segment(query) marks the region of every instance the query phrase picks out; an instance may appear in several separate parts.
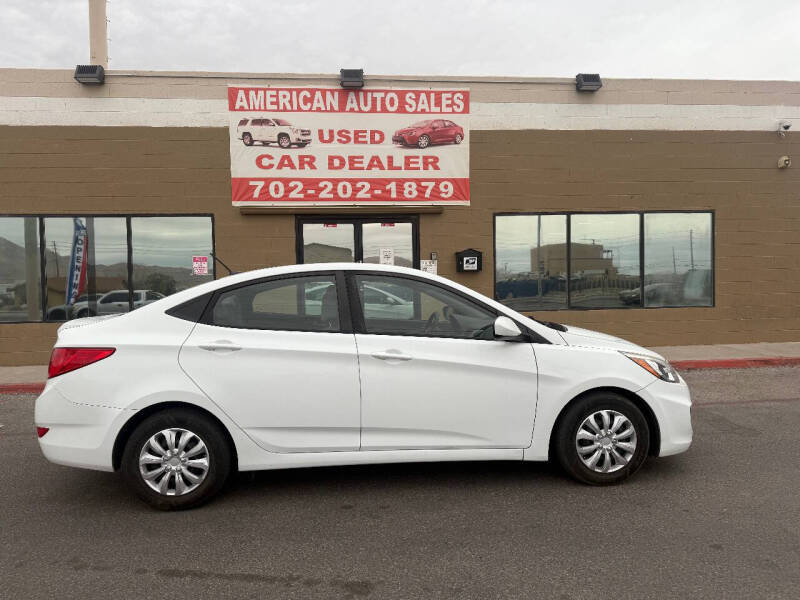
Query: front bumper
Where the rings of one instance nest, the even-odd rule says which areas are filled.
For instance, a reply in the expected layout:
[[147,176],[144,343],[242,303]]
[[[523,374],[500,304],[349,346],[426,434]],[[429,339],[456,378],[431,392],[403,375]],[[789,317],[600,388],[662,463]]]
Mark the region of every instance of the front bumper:
[[637,392],[648,404],[653,411],[658,422],[660,431],[660,445],[658,456],[668,456],[687,451],[692,442],[693,434],[691,419],[691,395],[688,387],[682,378],[680,383],[668,383],[659,379]]
[[418,140],[418,136],[414,136],[392,135],[392,142],[401,144],[406,145],[416,145]]

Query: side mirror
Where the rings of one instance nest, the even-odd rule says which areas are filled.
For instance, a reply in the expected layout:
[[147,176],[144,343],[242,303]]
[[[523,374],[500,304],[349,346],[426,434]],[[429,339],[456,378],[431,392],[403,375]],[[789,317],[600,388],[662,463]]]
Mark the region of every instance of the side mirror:
[[498,316],[494,323],[494,335],[498,338],[518,338],[522,333],[517,324],[511,319],[505,316]]

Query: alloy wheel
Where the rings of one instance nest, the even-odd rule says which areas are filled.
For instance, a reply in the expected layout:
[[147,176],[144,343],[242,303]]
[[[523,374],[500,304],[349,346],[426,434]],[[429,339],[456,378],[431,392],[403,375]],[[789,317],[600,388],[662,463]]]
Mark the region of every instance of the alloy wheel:
[[145,483],[153,490],[160,494],[168,496],[180,496],[192,492],[205,480],[209,470],[210,460],[208,449],[202,439],[193,432],[180,428],[172,428],[162,430],[151,436],[143,446],[139,455],[139,471]]
[[612,410],[599,410],[586,417],[578,428],[575,440],[576,449],[581,462],[588,468],[597,473],[612,473],[625,467],[631,460],[636,450],[637,438],[635,429],[629,418],[619,412]]

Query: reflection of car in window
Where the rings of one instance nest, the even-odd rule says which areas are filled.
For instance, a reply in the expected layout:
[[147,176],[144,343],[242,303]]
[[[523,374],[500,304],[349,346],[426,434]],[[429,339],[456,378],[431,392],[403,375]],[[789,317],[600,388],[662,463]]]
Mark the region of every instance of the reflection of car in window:
[[440,144],[460,144],[464,138],[463,128],[450,120],[440,119],[419,121],[401,130],[396,131],[392,137],[392,142],[408,146],[415,146],[419,148],[425,148],[431,145]]
[[[373,317],[378,318],[385,316],[390,316],[394,318],[409,319],[413,316],[413,304],[396,295],[373,286],[363,286],[365,318]],[[332,284],[324,284],[308,288],[305,293],[305,309],[307,315],[321,315],[322,300],[324,293]]]
[[294,145],[302,148],[311,143],[311,130],[296,127],[284,119],[274,118],[242,118],[237,125],[237,139],[241,139],[246,146],[251,146],[258,142],[264,145],[276,143],[282,148],[287,149]]

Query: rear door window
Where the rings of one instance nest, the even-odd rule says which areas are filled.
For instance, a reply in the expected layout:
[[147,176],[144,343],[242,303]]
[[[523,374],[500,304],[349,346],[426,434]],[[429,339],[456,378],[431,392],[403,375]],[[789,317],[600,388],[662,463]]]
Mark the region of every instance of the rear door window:
[[323,332],[335,332],[340,330],[339,306],[335,276],[331,274],[302,276],[256,283],[226,291],[220,294],[212,309],[211,324],[215,326],[251,329]]

